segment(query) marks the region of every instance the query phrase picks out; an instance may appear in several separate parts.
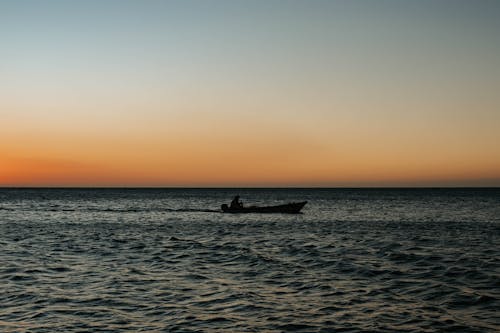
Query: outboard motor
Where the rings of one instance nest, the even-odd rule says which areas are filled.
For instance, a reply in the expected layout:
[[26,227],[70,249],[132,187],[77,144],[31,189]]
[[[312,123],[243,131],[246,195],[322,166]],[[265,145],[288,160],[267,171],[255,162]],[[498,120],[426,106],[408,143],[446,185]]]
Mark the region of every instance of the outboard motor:
[[225,211],[229,209],[227,208],[229,208],[227,204],[222,204],[221,207],[222,211]]

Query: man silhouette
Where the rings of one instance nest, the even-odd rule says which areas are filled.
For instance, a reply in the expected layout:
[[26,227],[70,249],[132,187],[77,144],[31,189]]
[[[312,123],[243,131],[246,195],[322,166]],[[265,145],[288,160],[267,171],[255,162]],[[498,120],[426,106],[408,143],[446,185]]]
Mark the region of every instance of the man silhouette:
[[230,204],[230,208],[234,209],[243,208],[243,203],[239,200],[240,196],[238,195],[236,195],[233,199]]

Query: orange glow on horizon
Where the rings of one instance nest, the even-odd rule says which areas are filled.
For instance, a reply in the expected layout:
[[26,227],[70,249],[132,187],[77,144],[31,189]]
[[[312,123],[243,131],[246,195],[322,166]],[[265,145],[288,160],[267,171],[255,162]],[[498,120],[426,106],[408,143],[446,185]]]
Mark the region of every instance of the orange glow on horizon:
[[330,152],[329,156],[322,150],[306,154],[295,154],[293,150],[282,147],[274,152],[273,148],[238,151],[233,147],[227,146],[205,151],[206,146],[188,146],[164,149],[162,155],[158,150],[146,151],[135,150],[131,152],[95,151],[93,155],[85,156],[75,159],[51,157],[15,157],[4,153],[0,173],[0,186],[195,186],[230,186],[384,186],[429,184],[472,184],[487,180],[500,179],[499,168],[487,168],[478,163],[462,164],[452,169],[447,161],[435,161],[431,163],[417,163],[407,156],[383,156],[379,159],[368,160],[366,155],[351,155],[340,152]]
[[0,83],[0,186],[401,186],[500,186],[500,71],[500,48],[498,42],[496,4],[487,3],[458,6],[433,6],[426,2],[409,6],[395,1],[385,6],[329,0],[312,5],[300,2],[211,5],[187,2],[120,2],[119,9],[99,2],[33,2],[29,7],[14,1],[2,11],[1,27],[3,44]]

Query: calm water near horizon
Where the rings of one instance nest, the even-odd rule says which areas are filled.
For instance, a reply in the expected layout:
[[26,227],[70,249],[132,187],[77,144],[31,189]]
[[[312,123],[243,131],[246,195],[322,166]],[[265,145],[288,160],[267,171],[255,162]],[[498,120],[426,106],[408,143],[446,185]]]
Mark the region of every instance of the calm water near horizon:
[[[500,188],[470,189],[23,189],[0,189],[0,332],[377,332],[499,332],[500,326]],[[237,193],[245,204],[263,205],[305,200],[309,202],[300,215],[224,214],[219,212],[220,205],[229,202]]]

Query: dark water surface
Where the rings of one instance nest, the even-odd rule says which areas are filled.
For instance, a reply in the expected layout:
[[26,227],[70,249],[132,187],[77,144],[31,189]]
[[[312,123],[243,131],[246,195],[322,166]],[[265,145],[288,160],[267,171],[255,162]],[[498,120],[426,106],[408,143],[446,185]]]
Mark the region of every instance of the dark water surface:
[[[0,189],[0,332],[357,332],[361,331],[388,332],[498,332],[500,327],[500,189],[368,189],[296,190],[119,189]],[[302,215],[228,215],[217,212],[220,204],[229,202],[233,194],[240,194],[245,203],[252,204],[309,200]]]

